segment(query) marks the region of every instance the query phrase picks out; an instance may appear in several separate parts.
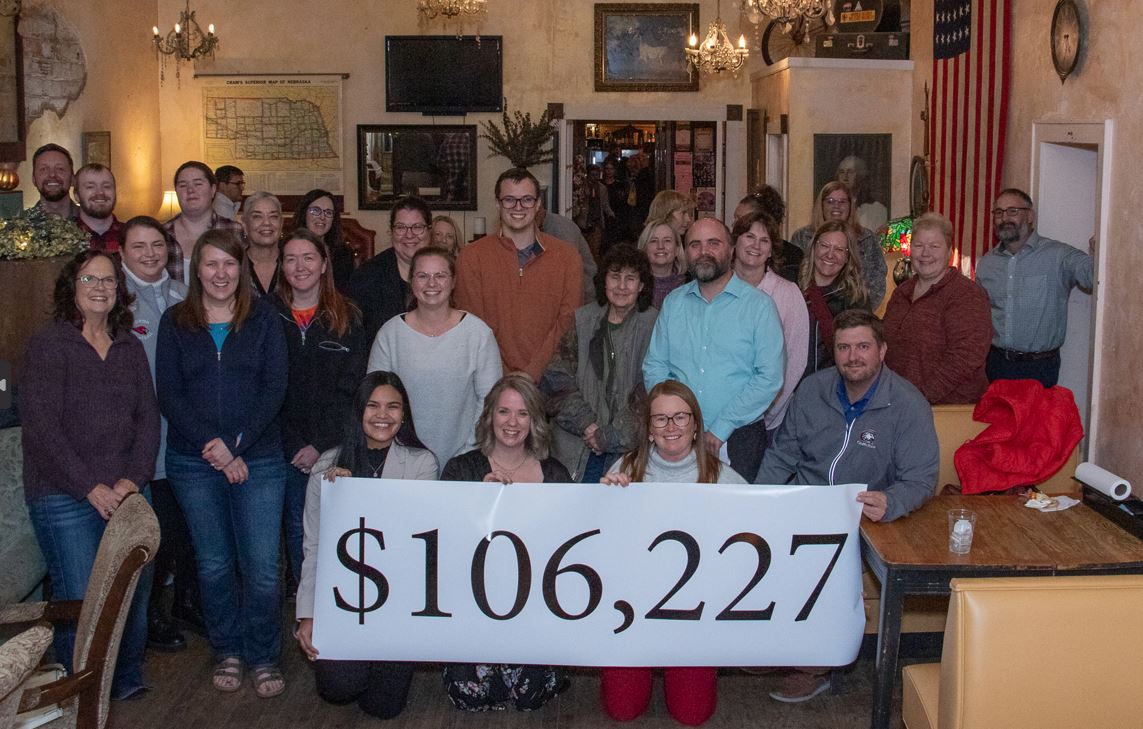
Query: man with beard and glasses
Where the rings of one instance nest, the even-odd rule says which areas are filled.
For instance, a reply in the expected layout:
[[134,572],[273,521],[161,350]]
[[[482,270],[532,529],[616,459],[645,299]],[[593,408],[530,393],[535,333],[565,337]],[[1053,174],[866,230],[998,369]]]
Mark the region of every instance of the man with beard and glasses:
[[74,220],[78,218],[80,211],[78,206],[70,199],[69,194],[73,178],[73,163],[69,151],[57,144],[49,143],[38,148],[33,155],[33,185],[39,191],[41,199],[34,206],[59,217]]
[[783,336],[777,311],[771,298],[735,275],[731,265],[733,249],[728,228],[716,218],[702,218],[692,224],[685,235],[685,252],[691,281],[670,292],[664,302],[642,367],[646,390],[669,378],[685,383],[695,394],[708,427],[703,435],[708,445],[746,479],[754,478],[766,447],[766,431],[762,417],[782,386],[785,357]]
[[[1006,189],[999,194],[992,212],[994,233],[998,245],[986,254],[977,265],[976,278],[988,294],[992,309],[993,338],[986,364],[987,379],[1036,379],[1048,388],[1057,384],[1060,365],[1060,348],[1065,338],[1068,313],[1068,298],[1074,286],[1089,291],[1093,288],[1093,256],[1071,245],[1042,237],[1035,232],[1036,217],[1031,198],[1020,189]],[[1094,239],[1088,244],[1094,253]]]
[[[808,375],[796,390],[786,414],[754,480],[756,484],[795,484],[826,485],[862,483],[869,487],[857,495],[865,517],[874,521],[889,521],[905,516],[927,502],[934,495],[939,465],[939,448],[930,404],[918,389],[883,364],[887,350],[881,320],[866,310],[849,309],[835,318],[834,353],[835,367]],[[791,704],[807,701],[831,688],[826,668],[805,667],[788,672],[778,689],[769,694],[773,699]]]
[[90,163],[80,168],[74,175],[74,184],[75,196],[79,203],[80,213],[76,223],[88,235],[89,249],[110,252],[119,252],[122,238],[121,233],[122,224],[115,216],[113,212],[116,202],[116,181],[110,169],[100,163]]

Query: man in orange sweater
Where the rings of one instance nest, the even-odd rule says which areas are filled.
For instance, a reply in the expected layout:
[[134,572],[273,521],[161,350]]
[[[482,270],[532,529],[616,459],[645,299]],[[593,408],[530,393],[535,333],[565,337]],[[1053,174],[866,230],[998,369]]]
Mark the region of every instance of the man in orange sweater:
[[455,294],[457,306],[478,316],[491,328],[497,340],[505,372],[524,371],[536,381],[550,361],[562,336],[572,323],[575,310],[582,304],[582,272],[578,254],[570,244],[540,232],[535,223],[539,194],[539,181],[525,168],[513,168],[502,173],[497,180],[495,190],[500,216],[500,234],[485,236],[462,250],[458,258]]

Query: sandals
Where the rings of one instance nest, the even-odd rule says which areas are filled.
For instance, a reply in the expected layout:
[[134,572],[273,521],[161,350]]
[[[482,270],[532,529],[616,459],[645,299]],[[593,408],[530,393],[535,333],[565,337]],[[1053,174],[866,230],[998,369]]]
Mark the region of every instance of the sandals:
[[213,687],[218,691],[228,693],[236,692],[240,689],[243,681],[243,666],[240,659],[234,656],[225,658],[217,663],[213,671],[212,678]]
[[283,693],[285,689],[285,683],[283,675],[277,666],[268,666],[254,669],[252,680],[257,696],[264,699],[276,697]]

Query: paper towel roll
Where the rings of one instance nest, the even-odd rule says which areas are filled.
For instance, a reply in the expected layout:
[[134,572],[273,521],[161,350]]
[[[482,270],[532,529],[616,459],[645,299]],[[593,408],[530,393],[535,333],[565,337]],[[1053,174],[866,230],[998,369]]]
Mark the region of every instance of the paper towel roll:
[[1131,495],[1131,484],[1121,477],[1110,472],[1090,462],[1082,462],[1076,467],[1075,478],[1083,483],[1117,501],[1122,501]]

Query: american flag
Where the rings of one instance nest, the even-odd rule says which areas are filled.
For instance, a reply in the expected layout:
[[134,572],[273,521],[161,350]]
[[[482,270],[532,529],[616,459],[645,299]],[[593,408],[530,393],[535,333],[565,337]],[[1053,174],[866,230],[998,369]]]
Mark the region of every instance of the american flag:
[[929,118],[932,153],[930,180],[932,208],[951,219],[963,269],[974,273],[976,260],[992,246],[990,209],[1000,186],[1005,140],[1009,77],[1010,33],[1010,0],[935,0],[934,57]]

